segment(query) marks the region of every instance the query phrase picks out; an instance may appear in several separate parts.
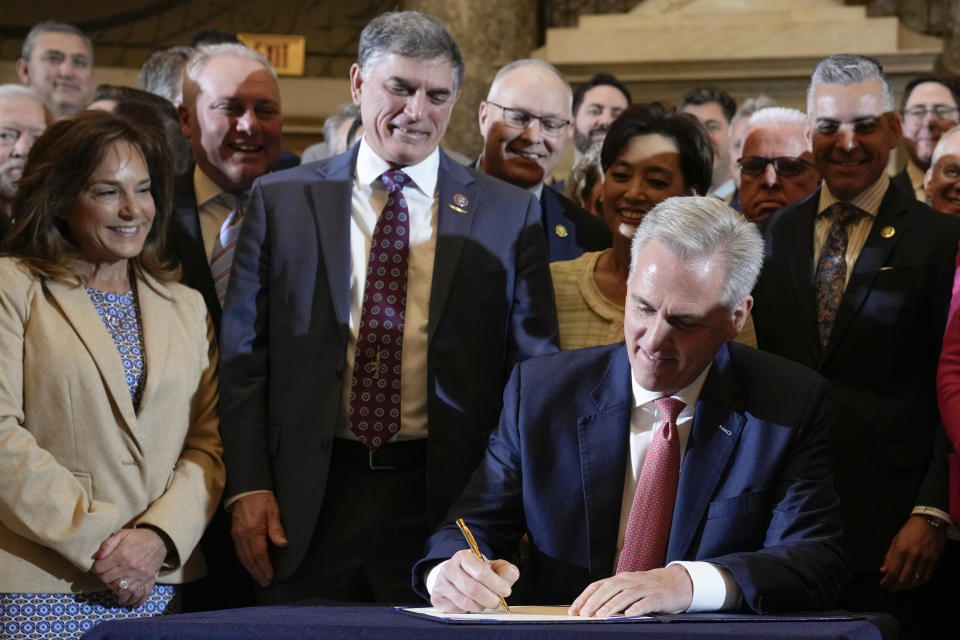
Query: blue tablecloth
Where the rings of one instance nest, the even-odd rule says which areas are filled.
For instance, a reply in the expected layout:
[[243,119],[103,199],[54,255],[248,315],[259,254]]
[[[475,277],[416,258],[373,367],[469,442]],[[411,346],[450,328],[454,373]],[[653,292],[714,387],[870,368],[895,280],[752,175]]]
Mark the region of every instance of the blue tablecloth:
[[[692,615],[667,617],[651,622],[579,624],[497,624],[495,629],[489,624],[452,624],[415,617],[384,606],[275,606],[227,610],[102,623],[85,635],[84,640],[291,640],[296,639],[339,640],[405,640],[439,638],[446,640],[488,640],[492,638],[526,640],[579,640],[589,635],[591,640],[621,639],[625,637],[674,640],[691,636],[735,640],[747,638],[782,638],[810,640],[844,639],[855,640],[896,640],[897,624],[890,616],[871,615],[855,620],[799,621],[773,616],[735,616]],[[721,621],[705,621],[715,617]]]

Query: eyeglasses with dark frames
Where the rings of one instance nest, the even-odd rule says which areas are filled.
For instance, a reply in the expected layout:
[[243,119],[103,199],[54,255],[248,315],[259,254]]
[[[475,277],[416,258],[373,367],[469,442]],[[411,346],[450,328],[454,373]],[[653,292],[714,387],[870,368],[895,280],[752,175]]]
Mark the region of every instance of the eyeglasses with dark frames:
[[742,156],[737,162],[742,174],[752,177],[759,177],[765,172],[767,165],[772,164],[777,174],[783,177],[794,177],[800,175],[804,170],[815,168],[811,163],[801,158],[786,157]]
[[536,116],[524,110],[516,108],[508,107],[487,100],[486,103],[499,108],[503,111],[504,121],[507,125],[520,129],[524,129],[534,120],[539,121],[541,129],[543,133],[551,136],[557,136],[562,135],[570,124],[570,121],[552,116]]

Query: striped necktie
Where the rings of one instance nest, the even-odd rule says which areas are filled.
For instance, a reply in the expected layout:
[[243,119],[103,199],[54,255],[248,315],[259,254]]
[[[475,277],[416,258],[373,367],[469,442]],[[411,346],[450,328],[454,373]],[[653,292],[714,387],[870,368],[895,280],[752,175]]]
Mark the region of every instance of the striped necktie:
[[[241,194],[235,198],[235,205],[221,226],[214,244],[213,252],[210,261],[210,266],[218,299],[222,307],[225,299],[236,244],[244,214],[242,207],[245,205],[246,196]],[[228,197],[226,193],[221,195],[225,198]]]

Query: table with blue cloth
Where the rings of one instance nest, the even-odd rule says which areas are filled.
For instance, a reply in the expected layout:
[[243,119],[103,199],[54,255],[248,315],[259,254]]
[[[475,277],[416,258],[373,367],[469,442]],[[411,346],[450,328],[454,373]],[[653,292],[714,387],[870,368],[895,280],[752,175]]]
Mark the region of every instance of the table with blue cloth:
[[809,640],[847,639],[854,640],[896,640],[899,627],[892,617],[880,614],[869,614],[853,619],[798,621],[796,616],[754,616],[703,614],[658,617],[656,621],[635,622],[489,624],[450,623],[413,616],[385,606],[271,606],[166,616],[136,620],[103,622],[82,637],[86,640],[244,640],[291,640],[295,639],[340,640],[363,638],[382,640],[420,640],[434,638],[446,640],[502,639],[533,640],[580,640],[589,635],[589,640],[616,640],[625,637],[674,640],[695,635],[705,638],[740,640],[747,638],[782,638]]

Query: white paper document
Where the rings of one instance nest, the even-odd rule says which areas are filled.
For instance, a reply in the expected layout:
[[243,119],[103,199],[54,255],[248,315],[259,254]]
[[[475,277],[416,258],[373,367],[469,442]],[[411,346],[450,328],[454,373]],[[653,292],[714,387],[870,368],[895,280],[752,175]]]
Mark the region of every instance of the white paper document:
[[510,606],[510,614],[498,609],[488,610],[476,613],[446,614],[432,607],[397,607],[398,610],[416,615],[430,617],[445,621],[467,623],[471,622],[480,623],[488,622],[521,623],[527,622],[532,623],[589,623],[627,621],[652,620],[651,616],[625,616],[621,614],[604,618],[572,616],[567,614],[568,606]]

